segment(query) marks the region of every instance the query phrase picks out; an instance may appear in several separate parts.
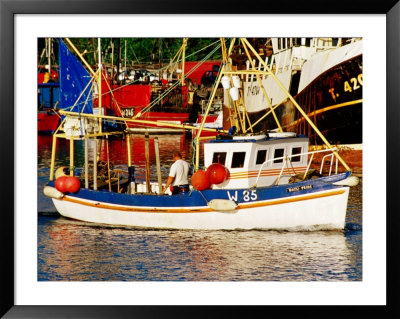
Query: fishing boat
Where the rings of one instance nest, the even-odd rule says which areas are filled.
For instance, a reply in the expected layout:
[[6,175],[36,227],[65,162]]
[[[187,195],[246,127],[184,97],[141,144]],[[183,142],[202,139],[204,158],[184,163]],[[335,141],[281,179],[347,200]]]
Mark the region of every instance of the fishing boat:
[[60,116],[57,112],[57,108],[59,103],[60,91],[60,87],[58,79],[59,78],[58,74],[52,66],[52,42],[50,38],[46,39],[46,46],[42,53],[42,58],[46,53],[48,62],[47,65],[41,65],[38,69],[38,134],[50,134],[54,133],[60,123]]
[[59,83],[39,83],[38,86],[38,134],[51,134],[55,132],[60,123],[60,116],[56,110],[58,104],[57,101],[59,98]]
[[[106,141],[111,134],[126,136],[130,132],[106,132],[101,129],[102,121],[122,120],[118,117],[103,115],[101,109],[92,113],[60,111],[67,118],[77,121],[77,127],[65,129],[65,125],[60,127],[60,131],[54,134],[49,183],[44,188],[45,195],[51,198],[58,212],[63,216],[92,223],[142,228],[185,229],[208,229],[217,230],[246,229],[319,230],[344,229],[349,189],[359,182],[335,149],[325,138],[266,64],[264,72],[253,68],[245,71],[233,69],[229,57],[236,39],[232,39],[229,49],[225,45],[225,40],[221,39],[223,65],[215,83],[225,82],[224,89],[229,96],[227,106],[232,112],[230,129],[222,131],[213,139],[200,143],[201,135],[218,86],[214,86],[208,105],[194,141],[195,155],[193,161],[193,173],[189,190],[173,195],[162,193],[163,186],[159,168],[156,182],[152,181],[146,167],[146,181],[142,183],[135,178],[135,168],[132,164],[128,137],[127,142],[127,177],[123,179],[121,171],[111,172],[108,162],[105,183],[99,186],[97,175],[98,166],[97,143],[101,139]],[[239,87],[237,77],[267,75],[271,76],[303,115],[327,146],[327,150],[308,151],[309,137],[292,132],[285,132],[277,121],[278,131],[254,132],[255,123],[251,123],[243,103],[243,87]],[[70,157],[69,174],[55,168],[56,138],[70,139]],[[85,140],[85,173],[79,177],[74,166],[74,140]],[[264,62],[246,38],[240,38],[247,53],[252,52],[258,60]],[[325,154],[317,170],[313,165],[314,154]],[[90,140],[94,146],[91,173],[88,147]],[[123,118],[124,122],[147,124],[145,120],[133,118]],[[274,108],[266,112],[277,120]],[[203,148],[204,159],[200,160],[200,144]],[[347,170],[342,173],[338,171],[339,164]],[[188,125],[181,125],[182,129],[194,129]],[[231,82],[231,89],[225,85]]]
[[[272,38],[268,41],[270,50],[260,49],[264,54],[263,58],[275,75],[301,106],[308,116],[319,128],[330,143],[336,145],[358,145],[362,143],[362,88],[363,84],[362,71],[362,38]],[[314,145],[320,145],[324,144],[310,125],[298,111],[292,101],[285,96],[270,76],[266,76],[260,80],[262,85],[268,89],[272,106],[281,104],[283,106],[276,109],[276,113],[285,129],[301,134],[307,134]],[[249,113],[256,117],[258,112],[263,112],[264,108],[268,106],[259,83],[254,76],[246,76],[244,88],[245,92],[244,96]],[[243,63],[245,68],[249,68],[249,59]],[[265,69],[259,62],[256,68]],[[274,125],[271,120],[267,125]],[[235,55],[236,60],[241,56]]]
[[189,123],[195,127],[191,130],[185,132],[186,136],[191,138],[196,136],[204,118],[205,122],[203,128],[214,129],[211,131],[202,131],[199,137],[214,137],[218,135],[219,131],[223,131],[223,120],[222,103],[220,108],[218,105],[220,104],[214,104],[214,108],[217,107],[214,112],[205,117],[204,114],[199,114],[195,123]]
[[[102,86],[103,98],[102,104],[109,109],[113,109],[115,114],[119,116],[134,116],[141,119],[154,122],[154,124],[127,123],[130,130],[135,133],[139,132],[160,133],[183,133],[183,129],[164,126],[163,123],[182,124],[192,121],[192,115],[196,110],[197,105],[193,105],[193,97],[197,88],[201,86],[208,92],[207,87],[214,84],[215,76],[221,62],[207,60],[218,48],[217,46],[200,61],[186,61],[186,51],[188,39],[184,38],[181,46],[174,57],[166,66],[160,62],[155,65],[139,66],[134,70],[129,71],[126,66],[126,41],[125,45],[125,67],[121,74],[131,74],[126,81],[126,76],[117,76],[118,80],[105,80]],[[159,51],[161,55],[161,38]],[[111,66],[111,71],[115,67]]]

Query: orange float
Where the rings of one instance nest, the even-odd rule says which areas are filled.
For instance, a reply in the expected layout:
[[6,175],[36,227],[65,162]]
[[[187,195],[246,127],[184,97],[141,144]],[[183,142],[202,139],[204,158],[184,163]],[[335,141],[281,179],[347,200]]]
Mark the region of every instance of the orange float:
[[68,192],[75,193],[80,190],[80,181],[77,177],[73,176],[67,176],[66,182],[66,187]]
[[59,177],[58,177],[55,182],[55,186],[57,190],[63,193],[67,192],[68,191],[66,186],[66,182],[68,178],[68,176],[64,175]]
[[57,178],[55,182],[55,186],[57,190],[63,193],[69,192],[73,193],[77,192],[80,188],[80,181],[77,177],[73,176],[68,176],[64,175]]
[[197,190],[201,191],[206,189],[209,188],[210,184],[210,183],[207,172],[203,170],[199,170],[193,174],[191,180],[192,186]]
[[207,169],[208,178],[211,184],[219,184],[226,180],[228,178],[229,172],[227,168],[223,165],[218,163],[213,163],[215,164],[210,165]]

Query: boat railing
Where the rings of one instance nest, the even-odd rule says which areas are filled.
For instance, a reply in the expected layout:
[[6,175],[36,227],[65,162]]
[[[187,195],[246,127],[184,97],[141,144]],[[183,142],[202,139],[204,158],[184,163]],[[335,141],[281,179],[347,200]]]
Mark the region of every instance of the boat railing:
[[[325,158],[330,157],[330,161],[329,176],[331,175],[333,163],[333,158],[334,154],[333,153],[325,155],[323,158],[322,158],[320,170],[320,174],[322,174]],[[336,157],[335,166],[335,174],[337,174],[338,170],[338,160]]]
[[[293,175],[297,175],[296,174],[295,170],[292,164],[291,158],[296,157],[307,155],[312,155],[308,161],[307,168],[304,173],[303,178],[304,180],[309,170],[313,160],[315,154],[319,153],[330,152],[332,153],[327,154],[322,158],[320,168],[320,174],[322,174],[324,166],[325,160],[326,158],[330,157],[329,177],[332,173],[333,159],[334,153],[332,152],[338,151],[337,147],[332,149],[327,149],[308,152],[302,153],[297,154],[287,155],[280,157],[269,159],[263,162],[259,170],[255,184],[256,186],[260,177],[263,167],[267,164],[273,161],[282,160],[283,164],[276,182],[277,186],[283,174],[285,167],[288,167],[288,162],[293,170]],[[338,171],[338,160],[336,157],[335,166],[335,175]]]

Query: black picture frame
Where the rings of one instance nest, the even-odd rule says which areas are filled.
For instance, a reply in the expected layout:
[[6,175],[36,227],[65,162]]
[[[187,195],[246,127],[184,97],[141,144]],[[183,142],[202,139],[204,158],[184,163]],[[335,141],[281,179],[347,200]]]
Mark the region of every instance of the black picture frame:
[[[397,204],[395,200],[397,191],[396,182],[399,173],[395,169],[399,159],[398,136],[400,136],[400,118],[399,87],[400,5],[397,0],[382,1],[362,0],[344,1],[340,0],[327,2],[318,0],[304,1],[275,2],[271,3],[255,0],[249,7],[244,3],[233,2],[229,7],[226,2],[214,2],[207,0],[190,4],[186,1],[176,0],[167,1],[159,0],[103,0],[97,1],[55,0],[51,1],[35,0],[0,0],[0,141],[2,177],[0,188],[2,212],[0,220],[2,228],[0,232],[1,252],[0,315],[7,318],[145,318],[184,317],[192,318],[213,316],[226,317],[231,314],[250,318],[257,312],[266,315],[285,315],[308,316],[321,311],[328,315],[350,317],[365,315],[387,318],[399,316],[399,311],[396,292],[399,281],[395,273],[395,262],[398,239],[395,228],[398,224]],[[386,37],[387,45],[386,65],[387,75],[386,162],[387,168],[386,172],[379,171],[379,174],[386,174],[387,180],[386,216],[387,222],[387,305],[374,307],[364,306],[349,307],[345,306],[320,306],[316,307],[300,306],[279,307],[275,306],[240,306],[236,307],[218,306],[29,306],[15,305],[14,268],[14,208],[15,177],[14,152],[15,143],[14,91],[14,19],[16,14],[59,14],[71,14],[190,14],[328,14],[385,14],[387,23]]]

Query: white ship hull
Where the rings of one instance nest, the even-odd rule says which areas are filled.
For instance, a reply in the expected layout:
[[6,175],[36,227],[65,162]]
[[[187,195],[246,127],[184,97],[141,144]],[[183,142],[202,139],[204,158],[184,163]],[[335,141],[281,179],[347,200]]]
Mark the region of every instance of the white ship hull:
[[296,196],[295,197],[254,202],[239,205],[233,212],[220,212],[214,211],[209,207],[169,208],[170,212],[165,212],[165,207],[161,210],[149,207],[133,207],[122,205],[116,205],[73,198],[66,196],[61,199],[53,199],[54,204],[60,214],[65,217],[100,224],[117,225],[142,228],[180,229],[215,230],[252,229],[285,230],[328,230],[344,228],[349,188],[344,187],[331,190]]

